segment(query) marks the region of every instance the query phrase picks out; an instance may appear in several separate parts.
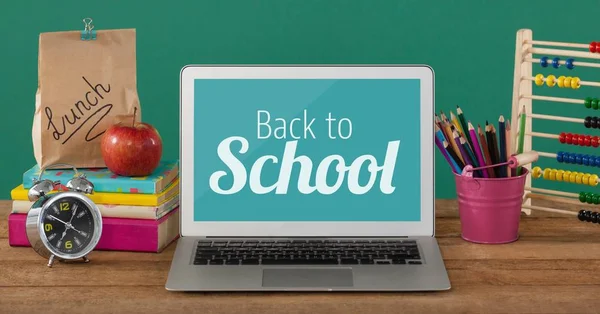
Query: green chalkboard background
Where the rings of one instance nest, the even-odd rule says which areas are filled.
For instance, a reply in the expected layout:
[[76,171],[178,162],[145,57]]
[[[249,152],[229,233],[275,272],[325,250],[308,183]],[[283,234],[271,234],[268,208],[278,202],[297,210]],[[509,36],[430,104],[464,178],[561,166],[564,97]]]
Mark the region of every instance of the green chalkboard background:
[[[190,63],[246,64],[428,64],[434,68],[436,75],[436,110],[450,111],[459,104],[473,122],[497,121],[499,114],[510,115],[516,30],[530,27],[536,39],[585,43],[600,39],[598,28],[600,1],[528,1],[454,0],[436,1],[414,0],[320,0],[278,0],[110,1],[95,2],[77,1],[22,1],[4,1],[0,10],[0,92],[1,124],[0,199],[8,199],[10,190],[21,182],[23,172],[34,164],[31,136],[31,127],[37,84],[37,58],[38,36],[40,32],[81,29],[83,17],[93,17],[96,29],[137,28],[137,52],[138,88],[145,121],[155,125],[164,137],[164,158],[178,158],[178,81],[180,69]],[[453,177],[441,156],[436,152],[436,193],[439,198],[455,198]],[[594,114],[581,106],[550,103],[535,103],[534,108],[550,113],[581,117]],[[569,123],[547,123],[535,121],[537,130],[554,133],[564,130],[590,134],[594,131]],[[541,93],[577,97],[600,95],[600,91],[586,86],[578,91],[538,89]],[[578,69],[577,74],[560,68],[556,74],[580,76],[583,80],[600,80],[600,70]],[[577,147],[561,147],[551,140],[536,139],[535,149],[551,152],[566,148],[573,152]],[[579,191],[580,186],[569,186],[564,183],[557,188]],[[546,158],[539,165],[548,166],[553,162]]]

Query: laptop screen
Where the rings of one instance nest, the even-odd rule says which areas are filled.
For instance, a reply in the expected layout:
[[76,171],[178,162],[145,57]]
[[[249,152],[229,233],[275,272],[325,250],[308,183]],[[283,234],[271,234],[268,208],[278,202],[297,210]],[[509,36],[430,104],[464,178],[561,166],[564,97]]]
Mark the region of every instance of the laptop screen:
[[355,221],[416,222],[421,220],[421,158],[420,79],[258,79],[194,79],[193,139],[194,145],[194,206],[193,219],[197,222],[307,221],[318,222],[351,222]]

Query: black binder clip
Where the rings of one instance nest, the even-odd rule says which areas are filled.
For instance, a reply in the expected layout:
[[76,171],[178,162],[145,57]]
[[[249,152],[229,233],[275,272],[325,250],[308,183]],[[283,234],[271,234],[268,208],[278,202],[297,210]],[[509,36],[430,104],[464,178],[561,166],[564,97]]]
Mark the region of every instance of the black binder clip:
[[92,19],[90,18],[84,18],[83,20],[84,26],[85,24],[84,30],[81,31],[81,40],[95,40],[96,38],[96,31],[93,29],[94,27],[92,23]]

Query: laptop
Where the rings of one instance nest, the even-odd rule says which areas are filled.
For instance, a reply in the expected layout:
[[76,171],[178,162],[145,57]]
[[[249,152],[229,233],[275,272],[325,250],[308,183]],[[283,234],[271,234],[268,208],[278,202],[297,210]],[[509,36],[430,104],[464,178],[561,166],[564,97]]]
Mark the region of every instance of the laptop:
[[434,232],[434,72],[426,66],[199,66],[185,66],[181,72],[180,141],[180,197],[181,229],[165,288],[172,291],[433,291],[450,289],[450,283]]

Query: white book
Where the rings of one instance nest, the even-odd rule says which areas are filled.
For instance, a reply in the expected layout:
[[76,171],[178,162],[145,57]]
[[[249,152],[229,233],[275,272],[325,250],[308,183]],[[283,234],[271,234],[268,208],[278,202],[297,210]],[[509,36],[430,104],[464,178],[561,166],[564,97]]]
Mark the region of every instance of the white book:
[[[123,205],[101,204],[96,204],[98,207],[103,217],[112,218],[150,219],[155,220],[159,219],[179,206],[179,195],[175,195],[168,200],[157,206],[141,206]],[[34,202],[23,200],[13,200],[12,213],[27,214]]]

